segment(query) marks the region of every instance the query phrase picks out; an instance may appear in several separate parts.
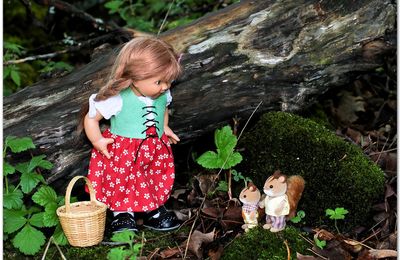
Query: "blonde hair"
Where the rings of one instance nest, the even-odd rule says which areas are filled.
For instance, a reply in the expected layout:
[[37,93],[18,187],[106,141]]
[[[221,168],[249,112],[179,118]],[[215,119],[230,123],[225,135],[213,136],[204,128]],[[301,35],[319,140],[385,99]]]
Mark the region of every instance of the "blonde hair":
[[[160,75],[159,79],[166,82],[170,82],[178,77],[182,70],[178,60],[178,56],[171,45],[160,39],[153,37],[138,37],[131,40],[124,45],[117,56],[106,83],[99,91],[95,99],[97,101],[103,100],[116,95],[121,91],[129,87],[133,82],[146,79]],[[79,136],[83,130],[83,121],[89,109],[89,105],[87,101],[82,107],[79,115],[77,131]]]
[[167,82],[170,82],[178,77],[181,72],[181,67],[178,61],[178,56],[175,52],[172,46],[164,41],[154,37],[138,37],[131,40],[124,45],[117,56],[106,84],[100,89],[95,99],[96,100],[103,100],[116,95],[122,90],[128,88],[131,84],[133,82],[146,79],[160,75],[160,80]]

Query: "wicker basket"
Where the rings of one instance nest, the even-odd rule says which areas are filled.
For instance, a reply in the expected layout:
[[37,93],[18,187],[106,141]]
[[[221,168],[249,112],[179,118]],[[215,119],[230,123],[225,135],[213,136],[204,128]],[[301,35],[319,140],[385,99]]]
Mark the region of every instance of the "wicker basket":
[[[89,179],[83,176],[75,176],[70,182],[66,190],[65,205],[58,208],[56,212],[60,220],[64,232],[69,242],[73,246],[82,247],[86,247],[98,244],[103,240],[105,226],[107,206],[103,203],[96,201],[94,189]],[[71,191],[76,181],[81,178],[85,180],[90,192],[90,201],[83,201],[70,204],[70,199]]]

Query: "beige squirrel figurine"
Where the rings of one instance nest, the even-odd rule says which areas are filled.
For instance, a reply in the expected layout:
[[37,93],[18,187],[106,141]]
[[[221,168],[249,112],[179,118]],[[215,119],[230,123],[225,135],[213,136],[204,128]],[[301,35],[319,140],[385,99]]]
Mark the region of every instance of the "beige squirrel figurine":
[[242,210],[242,216],[245,224],[242,225],[242,229],[244,229],[246,233],[247,232],[252,228],[256,227],[258,224],[258,211],[259,203],[261,196],[261,194],[259,190],[254,184],[250,182],[247,187],[242,190],[239,196],[239,200],[243,203]]
[[266,196],[264,200],[260,202],[260,209],[265,207],[266,219],[266,223],[263,227],[264,229],[268,229],[272,232],[278,232],[284,229],[286,225],[286,217],[291,218],[295,216],[297,205],[301,197],[305,185],[305,181],[301,176],[297,175],[290,176],[289,178],[278,170],[274,172],[274,174],[267,179],[264,185],[263,189]]

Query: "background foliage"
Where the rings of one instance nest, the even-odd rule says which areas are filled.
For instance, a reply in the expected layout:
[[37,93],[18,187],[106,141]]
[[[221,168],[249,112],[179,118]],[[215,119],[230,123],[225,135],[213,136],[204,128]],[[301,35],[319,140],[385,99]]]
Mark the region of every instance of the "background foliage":
[[[10,0],[4,2],[4,43],[3,78],[4,84],[3,95],[7,96],[44,78],[63,75],[80,66],[89,62],[93,49],[104,43],[100,42],[94,46],[84,47],[78,47],[85,41],[107,34],[110,30],[101,27],[97,28],[91,23],[84,20],[67,8],[63,9],[44,5],[40,5],[46,1],[24,1]],[[165,31],[190,22],[206,14],[238,1],[239,0],[175,0],[171,1],[149,0],[113,0],[109,1],[97,0],[90,0],[82,1],[74,0],[67,3],[95,18],[100,23],[115,29],[123,27],[130,28],[153,34],[157,34],[167,13],[168,17],[162,28]],[[34,56],[52,54],[68,49],[65,53],[58,53],[49,58],[36,58],[31,61],[15,64],[7,64],[8,61]]]

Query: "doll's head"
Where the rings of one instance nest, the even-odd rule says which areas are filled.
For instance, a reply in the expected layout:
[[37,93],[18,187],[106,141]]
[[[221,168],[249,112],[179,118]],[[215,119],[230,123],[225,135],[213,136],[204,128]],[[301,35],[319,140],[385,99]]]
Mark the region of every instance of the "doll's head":
[[117,56],[111,71],[107,84],[102,88],[96,98],[98,100],[102,100],[117,94],[122,90],[133,85],[138,82],[144,81],[155,78],[161,82],[168,84],[168,88],[173,80],[177,78],[181,72],[181,67],[178,61],[178,56],[173,49],[173,47],[164,41],[154,37],[138,37],[131,40],[124,45]]
[[267,179],[264,185],[264,193],[268,196],[274,197],[283,195],[286,193],[287,189],[287,184],[286,177],[287,176],[283,175],[279,170],[274,172],[274,174]]
[[260,191],[258,189],[254,184],[250,183],[247,188],[244,188],[241,192],[239,196],[239,200],[244,204],[256,204],[260,201],[261,195]]

